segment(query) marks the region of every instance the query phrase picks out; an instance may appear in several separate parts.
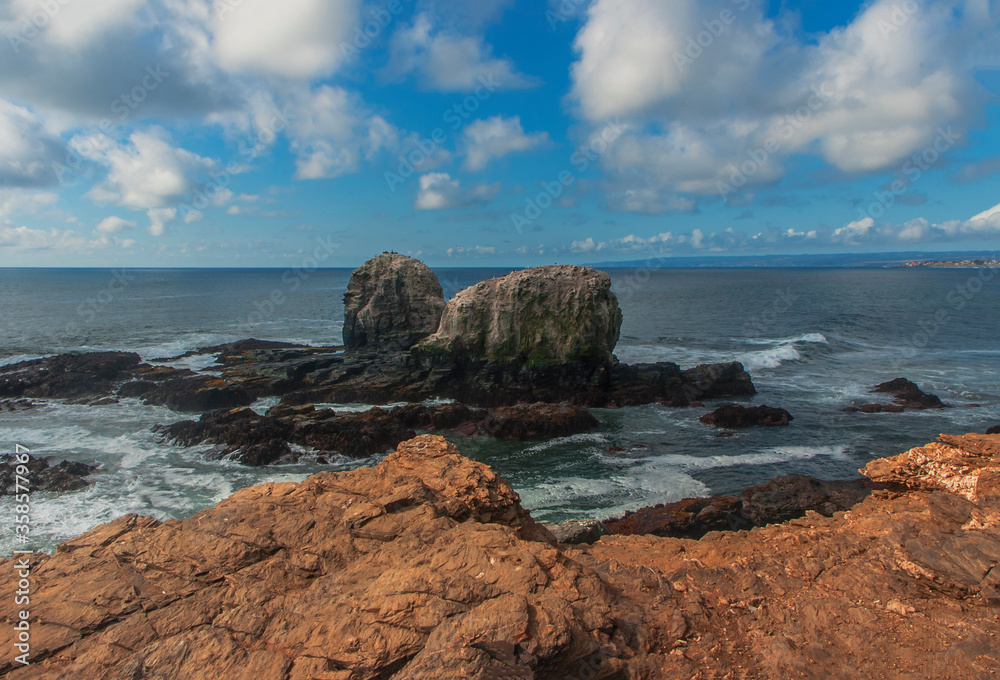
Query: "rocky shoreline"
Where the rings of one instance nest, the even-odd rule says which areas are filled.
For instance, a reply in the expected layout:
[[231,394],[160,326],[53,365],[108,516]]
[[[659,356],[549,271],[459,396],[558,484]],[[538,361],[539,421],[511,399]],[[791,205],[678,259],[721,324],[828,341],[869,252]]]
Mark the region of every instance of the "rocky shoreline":
[[[862,472],[877,486],[822,515],[808,511],[803,518],[744,531],[713,531],[696,540],[642,534],[603,536],[592,545],[562,545],[524,510],[509,484],[438,436],[424,435],[398,445],[396,452],[374,468],[314,475],[303,482],[251,487],[183,521],[126,516],[61,544],[55,555],[33,554],[29,567],[38,589],[31,601],[32,667],[18,668],[9,656],[0,660],[0,672],[18,678],[256,678],[262,680],[413,678],[714,678],[863,677],[986,678],[1000,666],[1000,435],[942,436],[941,441],[869,464]],[[12,598],[2,599],[0,613],[9,625],[17,615]],[[0,626],[0,645],[13,648],[13,625]]]

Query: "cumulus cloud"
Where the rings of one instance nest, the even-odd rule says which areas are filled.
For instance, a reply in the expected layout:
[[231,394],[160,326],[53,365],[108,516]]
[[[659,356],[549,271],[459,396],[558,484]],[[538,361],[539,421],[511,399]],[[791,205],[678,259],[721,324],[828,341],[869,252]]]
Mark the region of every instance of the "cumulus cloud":
[[213,161],[186,150],[174,147],[161,130],[152,130],[132,133],[127,142],[119,143],[100,133],[72,138],[70,146],[83,157],[105,166],[108,171],[107,178],[90,192],[92,197],[99,202],[114,202],[127,207],[142,209],[159,207],[185,198],[192,193],[197,177],[215,166]]
[[21,189],[0,189],[0,223],[10,223],[10,218],[16,215],[33,215],[42,209],[54,205],[58,200],[58,194],[51,192],[28,191]]
[[46,230],[30,228],[26,226],[18,227],[0,227],[0,248],[8,248],[20,250],[60,250],[77,251],[108,244],[101,240],[92,241],[71,230],[52,229]]
[[361,24],[360,0],[286,0],[278,4],[272,0],[243,0],[237,4],[217,3],[212,21],[213,37],[212,47],[220,65],[227,70],[300,78],[328,75],[343,61],[345,54],[342,44],[354,42],[353,29]]
[[47,132],[41,119],[27,108],[0,99],[0,184],[10,187],[38,187],[55,184],[58,180],[52,168],[55,163],[64,161],[66,156],[65,147],[58,137]]
[[549,143],[548,133],[544,132],[533,133],[529,135],[524,132],[519,115],[507,118],[498,115],[490,118],[476,121],[465,128],[463,132],[463,139],[466,150],[465,169],[472,171],[483,170],[494,159],[498,159],[510,154],[524,152],[541,147]]
[[175,220],[177,216],[177,208],[155,208],[147,211],[147,216],[151,222],[147,230],[152,236],[157,237],[161,236],[165,233],[167,225]]
[[117,216],[109,216],[100,222],[96,227],[96,231],[103,234],[116,234],[135,227],[135,222],[126,220]]
[[[890,0],[875,0],[850,23],[807,43],[766,16],[758,3],[723,0],[595,0],[574,43],[580,56],[573,66],[572,99],[581,118],[596,126],[609,117],[622,116],[627,129],[601,158],[613,178],[626,179],[636,188],[696,197],[718,195],[722,186],[735,184],[737,189],[772,183],[785,175],[785,159],[796,154],[814,154],[845,173],[864,173],[897,168],[904,160],[933,143],[943,127],[954,124],[961,133],[982,109],[983,97],[963,63],[966,50],[995,34],[999,17],[992,17],[992,32],[959,0],[904,5]],[[622,200],[623,208],[646,212],[660,210],[654,201],[637,201],[632,209]],[[661,200],[663,211],[671,204]]]
[[416,210],[444,210],[483,205],[492,200],[500,192],[500,183],[490,185],[480,184],[470,188],[462,187],[460,181],[452,178],[448,173],[428,173],[419,178],[419,189],[415,203]]
[[500,89],[519,89],[533,86],[537,81],[520,73],[510,59],[493,57],[492,48],[479,36],[456,35],[436,29],[428,14],[420,14],[412,25],[395,31],[390,42],[390,63],[385,72],[392,78],[401,80],[412,74],[417,75],[420,85],[429,90],[444,92],[469,92],[484,86]]
[[382,148],[399,146],[399,132],[381,116],[368,114],[357,97],[342,88],[323,85],[317,88],[296,94],[291,102],[294,116],[289,123],[288,132],[291,148],[296,155],[296,177],[300,179],[333,178],[358,171],[363,159],[372,157]]

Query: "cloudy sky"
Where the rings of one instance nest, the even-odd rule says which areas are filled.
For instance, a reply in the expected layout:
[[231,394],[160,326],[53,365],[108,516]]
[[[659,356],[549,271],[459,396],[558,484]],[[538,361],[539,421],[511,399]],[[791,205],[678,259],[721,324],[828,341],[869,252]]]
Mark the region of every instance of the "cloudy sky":
[[415,255],[437,266],[517,265],[637,259],[655,254],[871,252],[896,250],[997,249],[1000,243],[1000,0],[759,1],[755,0],[140,0],[0,0],[0,266],[290,266],[322,248],[329,266],[351,266],[386,248]]

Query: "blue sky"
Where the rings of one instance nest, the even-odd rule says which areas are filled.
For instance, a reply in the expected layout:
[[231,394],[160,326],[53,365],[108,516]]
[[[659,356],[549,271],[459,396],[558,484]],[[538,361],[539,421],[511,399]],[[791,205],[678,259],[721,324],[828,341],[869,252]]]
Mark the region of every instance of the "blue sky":
[[352,266],[385,249],[408,253],[437,266],[527,265],[693,255],[996,249],[1000,244],[1000,3],[988,0],[884,0],[865,2],[714,0],[285,0],[8,0],[0,13],[0,266],[295,266],[320,252],[325,266]]

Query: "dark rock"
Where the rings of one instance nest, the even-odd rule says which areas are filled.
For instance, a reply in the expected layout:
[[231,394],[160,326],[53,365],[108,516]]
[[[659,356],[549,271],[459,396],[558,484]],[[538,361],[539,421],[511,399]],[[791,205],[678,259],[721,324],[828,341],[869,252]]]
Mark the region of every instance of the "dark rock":
[[[98,465],[92,466],[78,462],[63,461],[56,465],[50,465],[50,459],[37,457],[29,455],[25,464],[29,474],[20,476],[27,479],[29,492],[62,492],[79,490],[89,486],[88,476],[98,469]],[[0,495],[16,495],[17,491],[17,463],[15,457],[8,454],[0,457]]]
[[925,393],[914,383],[904,378],[899,378],[877,385],[871,391],[875,393],[885,393],[892,394],[897,405],[910,409],[944,408],[946,406],[936,395]]
[[589,412],[578,407],[566,404],[544,404],[536,403],[491,409],[480,425],[483,431],[493,437],[510,440],[520,440],[559,437],[589,431],[599,426],[597,419]]
[[369,349],[392,350],[408,349],[437,330],[445,304],[442,288],[434,272],[419,260],[393,253],[384,253],[369,261],[353,272],[344,297],[345,319],[343,334],[345,348],[351,349]]
[[720,364],[707,364],[683,371],[681,375],[687,404],[705,399],[738,396],[752,396],[757,393],[750,376],[739,361]]
[[9,399],[7,400],[0,400],[0,411],[12,412],[19,411],[30,410],[39,406],[40,404],[29,399]]
[[328,411],[328,417],[319,417],[296,424],[292,439],[297,443],[321,451],[334,452],[353,457],[363,457],[392,450],[399,443],[415,436],[415,433],[387,411],[377,407],[362,413],[338,414]]
[[139,396],[148,404],[165,406],[177,411],[188,412],[201,412],[220,409],[230,409],[251,404],[255,399],[241,387],[212,376],[199,376],[194,378],[172,379],[150,385],[146,380],[124,384],[119,393],[122,397]]
[[152,429],[161,434],[169,441],[186,446],[207,443],[224,446],[218,455],[232,458],[245,464],[256,466],[270,464],[292,455],[288,442],[291,438],[293,427],[289,421],[260,415],[247,407],[233,410],[223,410],[206,413],[197,421],[183,421],[167,426],[158,425]]
[[541,526],[550,531],[559,543],[569,545],[593,544],[603,536],[609,534],[608,528],[601,522],[597,520],[568,520],[559,523],[539,522]]
[[393,408],[389,413],[405,426],[425,430],[452,429],[465,422],[478,422],[485,416],[485,412],[471,409],[461,404],[453,403],[429,407],[419,404],[410,404]]
[[428,354],[509,364],[541,366],[562,365],[581,360],[609,360],[618,340],[622,317],[617,298],[611,291],[610,277],[605,273],[588,267],[553,265],[517,271],[503,277],[482,282],[460,292],[447,304],[437,331],[418,345],[417,350]]
[[700,422],[722,428],[736,429],[752,427],[769,427],[786,426],[793,420],[793,416],[785,409],[769,407],[765,405],[753,407],[747,407],[737,404],[730,404],[721,407],[710,413],[704,415],[699,418]]
[[611,533],[631,535],[640,534],[675,537],[700,538],[710,531],[734,531],[783,522],[801,517],[811,510],[828,517],[837,512],[848,510],[872,493],[863,481],[823,481],[795,474],[774,479],[767,483],[747,489],[738,496],[726,496],[706,498],[690,498],[667,504],[662,504],[628,513],[623,517],[604,521]]
[[992,435],[996,434],[1000,434],[1000,425],[993,427],[986,430],[986,434]]
[[8,365],[0,367],[0,397],[64,399],[92,399],[110,395],[120,381],[124,381],[142,361],[138,354],[121,352],[95,352],[82,354],[67,354]]

